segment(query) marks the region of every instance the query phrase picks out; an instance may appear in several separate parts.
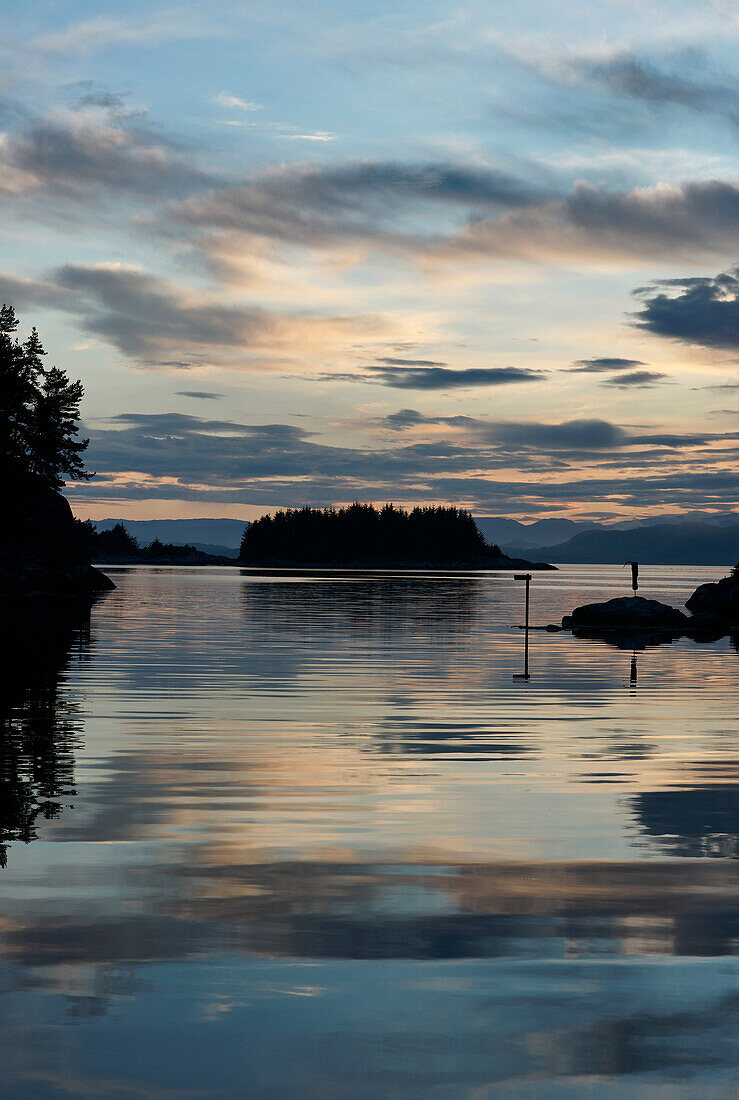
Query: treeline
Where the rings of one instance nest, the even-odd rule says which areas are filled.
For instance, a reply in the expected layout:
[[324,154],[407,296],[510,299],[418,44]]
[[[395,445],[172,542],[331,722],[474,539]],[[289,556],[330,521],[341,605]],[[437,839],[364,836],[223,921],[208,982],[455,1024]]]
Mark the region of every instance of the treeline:
[[93,476],[85,471],[82,456],[88,445],[88,440],[78,440],[79,405],[84,392],[81,382],[70,380],[64,371],[56,367],[45,368],[43,361],[45,354],[35,327],[27,339],[21,342],[15,337],[18,321],[12,307],[4,305],[0,309],[0,476],[4,490],[36,487],[55,490],[63,486],[66,478],[81,480]]
[[112,529],[98,532],[90,520],[79,524],[80,530],[89,550],[92,560],[100,562],[123,563],[140,561],[148,563],[155,563],[159,560],[170,564],[179,560],[197,562],[205,560],[210,557],[191,545],[180,545],[162,542],[157,538],[147,545],[140,545],[137,539],[133,537],[123,523],[116,524]]
[[245,528],[238,559],[244,564],[352,564],[377,562],[407,563],[480,562],[500,555],[500,549],[487,544],[469,512],[453,507],[417,507],[409,511],[387,504],[380,509],[368,504],[355,503],[348,507],[339,509],[290,509],[263,516]]

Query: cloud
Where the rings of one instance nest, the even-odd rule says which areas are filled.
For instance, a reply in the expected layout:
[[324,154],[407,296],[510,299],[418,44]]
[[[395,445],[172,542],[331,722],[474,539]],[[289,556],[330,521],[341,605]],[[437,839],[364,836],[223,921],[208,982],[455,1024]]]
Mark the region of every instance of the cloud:
[[200,230],[223,232],[321,248],[352,241],[368,241],[390,248],[412,247],[417,234],[398,227],[398,216],[435,205],[458,210],[519,207],[534,201],[540,195],[528,184],[495,169],[432,163],[423,165],[363,161],[328,166],[290,165],[270,170],[241,185],[220,188],[184,201],[171,210],[172,221]]
[[602,187],[579,181],[565,198],[505,214],[498,218],[473,220],[462,231],[443,242],[435,250],[439,257],[458,260],[478,256],[540,260],[576,260],[597,264],[675,256],[720,254],[725,255],[739,248],[739,186],[719,180],[707,180],[675,186],[663,184],[621,192],[611,192]]
[[582,359],[574,361],[573,365],[567,372],[576,373],[582,372],[591,373],[610,372],[630,369],[647,365],[641,361],[627,358],[599,357],[588,359]]
[[[703,506],[734,504],[737,490],[736,458],[739,432],[674,435],[657,433],[638,435],[604,420],[575,420],[558,424],[521,421],[489,421],[465,417],[435,417],[407,408],[381,419],[380,426],[400,432],[442,424],[454,430],[454,437],[377,444],[341,446],[326,444],[319,435],[290,424],[245,424],[175,413],[117,415],[106,426],[88,425],[84,432],[91,437],[89,463],[99,474],[91,484],[69,487],[74,500],[180,500],[250,504],[264,508],[309,503],[323,505],[355,499],[398,502],[455,501],[477,509],[504,509],[530,513],[585,502],[594,508],[651,507],[660,504]],[[363,438],[355,422],[349,425],[354,441]]]
[[274,312],[254,306],[225,305],[201,292],[189,291],[125,265],[107,264],[91,266],[68,264],[56,269],[46,281],[0,279],[0,291],[9,301],[22,307],[37,304],[60,309],[79,317],[85,331],[100,337],[143,368],[170,369],[216,365],[230,369],[250,369],[249,352],[291,351],[302,356],[352,343],[358,337],[383,330],[381,320],[369,316],[327,317]]
[[565,195],[542,189],[496,169],[442,164],[413,165],[389,162],[351,162],[327,166],[289,165],[262,173],[250,182],[211,190],[173,205],[168,216],[174,225],[187,227],[207,254],[232,253],[237,241],[241,251],[268,242],[277,247],[299,245],[318,250],[361,250],[385,252],[415,261],[437,273],[441,263],[471,263],[494,259],[533,261],[573,261],[598,264],[671,257],[726,255],[739,248],[739,185],[717,179],[614,191],[581,180]]
[[515,367],[454,369],[443,367],[390,367],[371,365],[371,373],[349,372],[321,375],[320,379],[325,381],[334,380],[370,383],[376,382],[382,385],[402,389],[424,390],[429,391],[490,386],[496,386],[539,381],[545,377],[546,371]]
[[652,107],[665,105],[676,106],[704,113],[708,111],[728,116],[734,121],[739,120],[739,86],[734,82],[690,78],[684,73],[691,68],[695,69],[699,57],[693,52],[680,54],[672,60],[678,72],[671,72],[637,56],[629,51],[621,51],[599,57],[579,58],[571,64],[572,71],[587,81],[597,84],[618,96],[640,101]]
[[[454,500],[481,509],[516,507],[527,512],[583,502],[599,507],[649,507],[658,504],[701,506],[734,503],[737,489],[736,461],[738,433],[695,436],[636,436],[609,422],[596,420],[559,423],[469,421],[455,424],[469,435],[454,443],[442,440],[385,447],[341,447],[324,444],[319,437],[288,424],[246,425],[227,420],[211,420],[177,413],[151,414],[120,414],[111,421],[112,428],[90,428],[90,464],[99,472],[95,482],[73,487],[69,493],[79,502],[103,496],[106,500],[171,499],[254,504],[265,508],[306,502],[328,504],[351,499],[413,501]],[[403,409],[397,416],[408,423],[446,421]],[[721,442],[728,446],[721,452],[695,452],[696,447]],[[503,479],[493,477],[495,470],[506,471]]]
[[601,385],[616,388],[649,388],[658,382],[668,377],[665,373],[643,370],[619,375],[601,382]]
[[624,429],[600,419],[582,419],[556,424],[521,422],[492,424],[487,431],[488,438],[509,446],[531,448],[544,451],[575,450],[594,451],[624,447],[634,440]]
[[84,92],[76,101],[74,105],[76,110],[94,107],[117,113],[125,111],[126,107],[124,94],[101,89]]
[[223,393],[212,391],[176,391],[176,395],[194,399],[205,400],[217,400],[221,399],[225,396]]
[[399,410],[380,419],[379,424],[394,431],[400,431],[418,427],[443,424],[448,426],[466,428],[474,425],[478,422],[473,418],[463,415],[448,417],[438,416],[434,417],[425,415],[416,410],[408,408]]
[[446,362],[420,359],[409,359],[389,357],[380,357],[377,361],[388,366],[409,367],[443,367],[447,366]]
[[71,24],[62,30],[39,36],[33,43],[34,47],[43,53],[54,54],[88,54],[112,47],[131,46],[154,47],[162,42],[204,38],[218,35],[223,32],[211,10],[206,18],[201,18],[192,6],[159,10],[148,18],[139,16],[128,21],[101,16]]
[[338,135],[328,131],[313,131],[315,132],[304,133],[282,134],[278,135],[280,140],[301,141],[324,143],[332,142],[338,140]]
[[84,110],[80,112],[58,113],[43,119],[35,119],[0,145],[0,182],[4,173],[12,173],[23,180],[21,191],[45,190],[55,197],[58,193],[84,195],[95,189],[105,189],[112,193],[131,192],[148,198],[157,193],[170,197],[212,184],[213,179],[192,166],[175,147],[131,117],[123,118],[114,111],[102,115],[97,111]]
[[47,308],[65,309],[73,305],[70,295],[64,288],[49,280],[34,280],[26,278],[0,275],[0,298],[6,304],[14,306],[16,311],[24,309],[29,306],[38,306]]
[[222,92],[215,96],[213,100],[216,104],[232,109],[250,112],[261,110],[263,105],[255,102],[246,101],[242,98]]
[[654,334],[701,346],[734,350],[739,349],[739,267],[712,277],[661,280],[633,292],[643,301],[642,311],[637,315],[636,325]]

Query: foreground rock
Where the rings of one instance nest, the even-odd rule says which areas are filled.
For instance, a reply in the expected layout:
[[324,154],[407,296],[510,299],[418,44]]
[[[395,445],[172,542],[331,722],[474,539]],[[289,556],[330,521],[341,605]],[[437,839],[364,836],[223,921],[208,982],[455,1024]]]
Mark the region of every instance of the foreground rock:
[[[605,640],[619,648],[643,649],[648,645],[656,645],[682,637],[688,637],[697,642],[713,642],[735,632],[739,623],[739,612],[735,601],[739,592],[739,571],[735,570],[733,576],[717,583],[700,586],[685,605],[695,613],[688,616],[679,610],[658,601],[636,596],[617,598],[604,602],[580,606],[562,619],[562,629],[571,629],[575,636]],[[711,608],[723,608],[717,612]]]
[[74,519],[68,503],[59,493],[25,484],[3,492],[0,503],[6,523],[0,541],[0,597],[3,601],[26,600],[31,597],[91,600],[99,593],[116,587],[110,579],[91,565],[84,537]]
[[730,575],[717,582],[700,585],[686,602],[686,607],[696,616],[710,616],[730,624],[739,624],[739,565],[734,567]]
[[634,596],[611,599],[605,602],[582,605],[561,620],[563,628],[574,630],[596,630],[600,632],[663,633],[677,635],[685,633],[689,622],[688,617],[679,610],[655,600],[649,600],[642,597]]

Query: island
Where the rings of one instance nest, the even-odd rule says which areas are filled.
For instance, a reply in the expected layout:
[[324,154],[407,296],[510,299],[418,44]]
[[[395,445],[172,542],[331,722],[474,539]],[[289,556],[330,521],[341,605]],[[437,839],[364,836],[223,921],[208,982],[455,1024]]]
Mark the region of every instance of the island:
[[117,523],[109,530],[97,531],[93,523],[87,521],[83,526],[92,561],[109,565],[177,565],[182,566],[235,565],[235,558],[210,554],[188,544],[163,543],[156,537],[151,543],[142,546],[123,523]]
[[260,517],[245,529],[238,559],[239,565],[289,568],[314,567],[321,568],[485,570],[543,570],[557,568],[546,563],[508,557],[496,546],[486,542],[469,512],[452,506],[416,507],[408,511],[389,503],[378,509],[374,505],[355,502],[348,507],[319,509],[310,507],[283,510]]

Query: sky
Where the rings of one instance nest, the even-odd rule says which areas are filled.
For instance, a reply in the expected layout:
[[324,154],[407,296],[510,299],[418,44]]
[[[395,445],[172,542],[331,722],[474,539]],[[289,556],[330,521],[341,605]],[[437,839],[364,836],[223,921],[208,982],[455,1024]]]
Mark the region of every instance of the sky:
[[83,415],[93,481],[68,485],[67,496],[81,518],[254,517],[279,507],[391,500],[400,505],[455,503],[481,515],[607,519],[736,507],[739,406],[739,0],[530,0],[442,5],[434,0],[255,2],[5,0],[0,45],[0,298],[16,307],[23,333],[35,324],[52,361],[85,384]]

